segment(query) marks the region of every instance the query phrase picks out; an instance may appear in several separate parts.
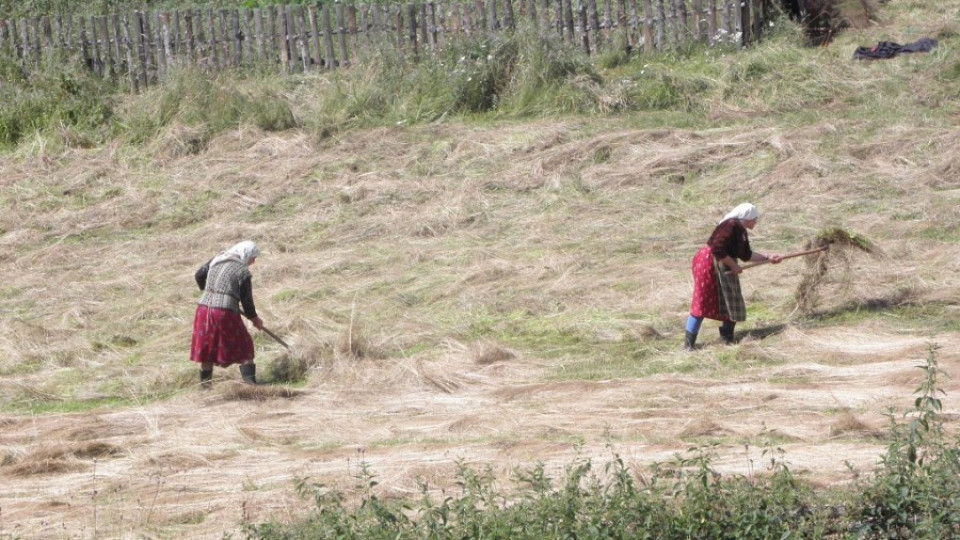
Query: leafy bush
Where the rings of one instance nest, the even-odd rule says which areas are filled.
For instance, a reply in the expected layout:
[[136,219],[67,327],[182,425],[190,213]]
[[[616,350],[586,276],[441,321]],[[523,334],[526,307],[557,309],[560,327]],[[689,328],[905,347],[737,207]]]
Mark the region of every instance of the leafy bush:
[[[677,462],[658,470],[650,481],[640,485],[618,456],[598,474],[589,460],[578,460],[568,466],[562,479],[548,478],[542,464],[516,474],[517,485],[509,498],[499,491],[490,470],[474,470],[460,463],[457,475],[458,494],[436,502],[423,484],[421,499],[415,503],[382,501],[375,493],[376,481],[364,465],[355,494],[345,493],[303,480],[297,482],[298,492],[313,499],[317,511],[307,520],[288,528],[273,522],[250,527],[247,537],[266,540],[285,538],[387,539],[418,539],[457,540],[468,537],[510,540],[611,539],[725,539],[814,538],[822,535],[822,521],[809,511],[808,492],[794,480],[785,466],[777,464],[769,477],[725,479],[710,468],[710,454],[699,450],[694,458]],[[359,496],[360,503],[352,508],[344,501]]]
[[945,374],[939,367],[936,357],[936,347],[931,346],[926,365],[920,367],[926,373],[913,409],[903,422],[899,421],[890,413],[892,439],[882,460],[882,466],[864,487],[858,499],[855,515],[858,519],[860,536],[864,538],[956,538],[960,533],[960,447],[944,433],[941,416],[942,404],[939,396],[944,392],[938,387],[938,379]]

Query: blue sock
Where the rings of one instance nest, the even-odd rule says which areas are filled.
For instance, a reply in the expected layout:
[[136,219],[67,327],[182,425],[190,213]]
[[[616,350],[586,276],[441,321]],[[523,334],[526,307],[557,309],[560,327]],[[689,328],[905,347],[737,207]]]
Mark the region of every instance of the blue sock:
[[691,314],[688,318],[686,325],[686,331],[694,334],[698,334],[703,321],[703,317],[695,317]]

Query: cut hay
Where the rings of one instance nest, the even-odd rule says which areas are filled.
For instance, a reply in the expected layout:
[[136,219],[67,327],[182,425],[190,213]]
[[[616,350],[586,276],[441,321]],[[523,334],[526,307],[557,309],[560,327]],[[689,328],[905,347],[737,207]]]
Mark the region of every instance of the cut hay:
[[307,379],[310,369],[315,366],[315,362],[305,354],[299,351],[292,353],[285,353],[273,360],[269,366],[267,380],[272,383],[283,383],[285,384],[301,382]]
[[863,236],[835,227],[823,231],[814,238],[807,241],[804,245],[805,250],[821,248],[829,248],[824,251],[806,259],[801,281],[796,290],[795,295],[798,310],[805,315],[812,312],[820,300],[820,290],[831,267],[835,266],[837,261],[844,269],[849,274],[851,253],[862,252],[874,256],[880,256],[880,251],[876,245]]
[[280,386],[275,386],[260,384],[250,384],[235,382],[222,385],[221,396],[225,401],[266,401],[272,399],[293,399],[301,396],[303,392]]
[[507,361],[515,359],[517,355],[515,352],[504,347],[497,343],[483,341],[475,344],[471,349],[471,356],[474,363],[478,365],[490,365],[495,363]]

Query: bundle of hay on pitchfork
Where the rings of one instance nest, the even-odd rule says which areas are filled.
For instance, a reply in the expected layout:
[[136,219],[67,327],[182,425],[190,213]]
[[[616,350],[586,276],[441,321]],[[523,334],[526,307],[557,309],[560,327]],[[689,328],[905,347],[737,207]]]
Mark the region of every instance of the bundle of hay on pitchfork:
[[[781,259],[786,259],[803,256],[807,257],[802,279],[795,293],[797,308],[802,314],[810,314],[819,300],[819,291],[830,268],[833,261],[838,260],[848,269],[850,264],[850,253],[861,252],[878,257],[881,253],[876,245],[860,235],[835,227],[825,230],[805,243],[802,251],[786,254]],[[770,261],[761,261],[740,266],[744,269],[765,264]]]

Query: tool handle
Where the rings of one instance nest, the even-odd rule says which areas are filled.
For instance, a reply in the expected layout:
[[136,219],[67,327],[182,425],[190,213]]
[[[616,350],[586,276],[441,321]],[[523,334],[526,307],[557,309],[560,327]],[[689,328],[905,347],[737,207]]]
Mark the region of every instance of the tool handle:
[[286,342],[273,332],[265,327],[263,327],[260,329],[264,332],[284,347],[290,351],[290,346]]
[[[781,256],[781,260],[822,252],[828,250],[829,246],[822,246],[822,247],[810,250],[791,253]],[[771,262],[768,258],[768,260],[749,263],[739,266],[743,270],[766,264]]]

